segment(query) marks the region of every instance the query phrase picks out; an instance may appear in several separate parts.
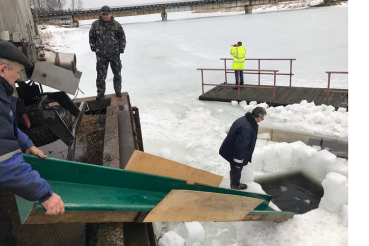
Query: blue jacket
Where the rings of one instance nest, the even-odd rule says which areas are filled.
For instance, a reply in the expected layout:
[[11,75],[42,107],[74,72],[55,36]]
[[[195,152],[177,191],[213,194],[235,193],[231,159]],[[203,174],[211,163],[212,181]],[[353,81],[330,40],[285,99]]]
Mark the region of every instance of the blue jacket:
[[38,201],[43,202],[49,199],[53,193],[47,181],[41,178],[38,172],[32,170],[30,165],[24,161],[23,152],[26,152],[29,147],[33,146],[32,142],[28,137],[28,136],[18,129],[15,118],[16,98],[11,96],[14,90],[12,87],[4,78],[0,77],[0,187],[6,188],[15,194],[30,201]]
[[233,123],[227,136],[220,147],[219,154],[225,159],[229,162],[234,165],[244,166],[248,164],[252,160],[252,156],[255,146],[257,137],[258,129],[258,125],[255,120],[251,113],[246,113],[246,115],[238,119]]

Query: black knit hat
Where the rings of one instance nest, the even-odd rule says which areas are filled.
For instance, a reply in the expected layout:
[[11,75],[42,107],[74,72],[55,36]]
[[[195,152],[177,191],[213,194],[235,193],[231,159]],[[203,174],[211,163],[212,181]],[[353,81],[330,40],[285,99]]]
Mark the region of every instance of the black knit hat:
[[0,40],[0,58],[15,62],[17,62],[29,68],[33,67],[33,63],[13,44],[9,42],[2,40]]
[[111,10],[109,6],[106,5],[101,8],[101,13],[103,13],[107,14],[111,13]]

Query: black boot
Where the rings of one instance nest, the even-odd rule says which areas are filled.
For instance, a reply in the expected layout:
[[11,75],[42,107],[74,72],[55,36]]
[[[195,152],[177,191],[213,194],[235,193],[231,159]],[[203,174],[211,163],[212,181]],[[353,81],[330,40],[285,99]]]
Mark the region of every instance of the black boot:
[[231,185],[231,189],[239,190],[243,190],[247,189],[247,185],[245,184],[240,183],[238,186]]
[[[245,184],[239,183],[239,185],[232,185],[233,176],[232,175],[232,171],[230,171],[230,185],[231,189],[239,190],[243,190],[247,189],[247,185]],[[235,180],[237,181],[233,181],[235,182],[239,182],[239,180]],[[231,167],[232,169],[232,166]]]
[[103,94],[98,94],[96,98],[96,100],[100,100],[104,98],[106,96]]
[[116,97],[121,98],[122,98],[122,93],[120,92],[116,92]]

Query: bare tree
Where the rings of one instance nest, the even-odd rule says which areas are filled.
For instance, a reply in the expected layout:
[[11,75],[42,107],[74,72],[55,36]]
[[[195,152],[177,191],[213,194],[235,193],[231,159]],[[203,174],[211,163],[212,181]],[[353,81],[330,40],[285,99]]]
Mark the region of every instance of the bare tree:
[[78,1],[74,0],[71,0],[71,2],[70,7],[73,12],[76,8],[76,2]]
[[81,10],[83,8],[83,4],[82,0],[71,0],[71,7],[72,11],[79,10]]
[[78,0],[77,3],[77,8],[78,10],[82,10],[83,6],[83,4],[82,0]]
[[57,8],[59,11],[63,9],[64,9],[66,2],[66,0],[57,0]]
[[35,10],[36,12],[40,13],[45,12],[58,11],[62,10],[65,6],[66,2],[66,0],[29,0],[31,8]]
[[54,11],[57,7],[58,2],[56,1],[58,0],[46,0],[46,7],[48,12]]

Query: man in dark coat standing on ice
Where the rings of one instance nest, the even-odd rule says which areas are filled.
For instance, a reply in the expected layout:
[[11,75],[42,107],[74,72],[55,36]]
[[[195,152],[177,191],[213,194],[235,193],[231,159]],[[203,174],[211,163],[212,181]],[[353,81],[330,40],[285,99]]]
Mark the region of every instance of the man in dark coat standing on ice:
[[246,186],[248,185],[240,183],[241,173],[244,166],[248,164],[252,160],[252,156],[255,146],[257,138],[258,128],[258,123],[264,120],[266,113],[265,109],[261,107],[257,107],[251,112],[253,113],[248,112],[242,117],[238,119],[233,123],[227,136],[220,147],[219,154],[230,163],[231,170],[230,173],[230,182],[231,189],[244,190],[248,187]]

